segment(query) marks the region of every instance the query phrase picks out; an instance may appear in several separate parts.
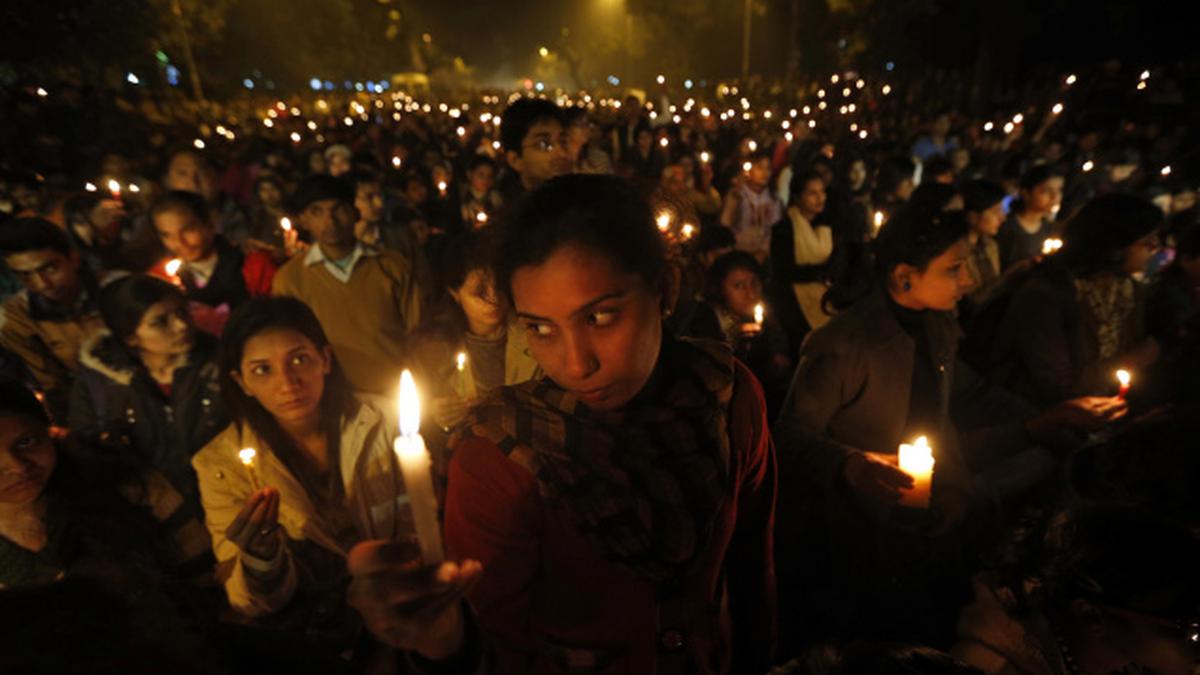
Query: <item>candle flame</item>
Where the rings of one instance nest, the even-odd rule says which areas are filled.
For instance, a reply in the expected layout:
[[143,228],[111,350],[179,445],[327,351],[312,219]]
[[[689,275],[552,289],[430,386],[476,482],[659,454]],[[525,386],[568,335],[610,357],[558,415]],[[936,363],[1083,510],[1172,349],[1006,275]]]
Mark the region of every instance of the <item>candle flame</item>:
[[400,434],[406,436],[414,435],[419,433],[420,413],[420,402],[415,382],[409,370],[405,369],[402,373],[400,381],[398,407]]
[[107,183],[108,190],[112,193],[119,194],[121,190],[121,186],[119,182],[114,179],[110,179]]
[[663,211],[656,218],[656,223],[659,230],[664,232],[669,229],[671,222],[671,213]]
[[402,159],[398,156],[393,156],[391,161],[394,168],[400,168],[402,163]]
[[456,369],[459,371],[463,371],[465,368],[467,357],[466,352],[459,352],[456,356]]
[[175,258],[166,263],[165,270],[168,275],[174,277],[177,273],[182,265],[182,260]]
[[282,217],[280,220],[280,226],[283,231],[288,232],[292,230],[292,224],[289,217]]
[[1122,387],[1128,387],[1131,382],[1131,375],[1129,371],[1124,369],[1118,369],[1115,374],[1117,380]]
[[880,229],[884,223],[884,212],[876,210],[874,214],[874,226],[876,230]]
[[480,211],[476,216],[477,222],[482,223],[486,223],[488,220],[488,216],[486,212]]
[[695,227],[690,223],[685,223],[681,229],[681,233],[684,239],[689,239],[693,236]]
[[1052,254],[1060,250],[1063,246],[1063,241],[1058,238],[1051,237],[1044,240],[1042,248],[1042,254],[1047,255]]
[[920,436],[911,444],[902,444],[899,449],[899,467],[907,473],[927,473],[931,471],[935,463],[930,445],[926,436]]
[[759,324],[763,323],[765,310],[762,303],[757,303],[754,308],[754,314],[755,322]]
[[752,162],[748,161],[744,162],[742,167],[744,172],[748,172],[747,173],[751,170],[752,166]]
[[446,182],[444,181],[440,181],[437,183],[437,187],[440,192],[445,192],[448,186]]
[[710,154],[706,151],[700,153],[700,158],[702,162],[707,163],[710,161]]
[[247,447],[238,452],[238,456],[242,464],[248,467],[252,467],[254,465],[256,458],[256,449]]

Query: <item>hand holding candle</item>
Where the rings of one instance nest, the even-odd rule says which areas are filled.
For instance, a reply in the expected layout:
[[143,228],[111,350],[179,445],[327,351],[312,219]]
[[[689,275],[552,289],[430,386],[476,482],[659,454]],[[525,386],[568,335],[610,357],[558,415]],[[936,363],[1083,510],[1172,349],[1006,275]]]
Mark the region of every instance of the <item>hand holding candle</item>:
[[437,504],[431,473],[431,460],[419,431],[420,405],[415,383],[410,372],[404,369],[401,377],[398,408],[400,433],[394,442],[394,449],[402,472],[414,519],[416,535],[420,545],[422,561],[426,564],[438,564],[444,559]]
[[911,444],[902,444],[899,448],[898,457],[900,469],[913,478],[914,486],[910,489],[901,491],[900,505],[918,508],[928,508],[930,500],[932,478],[935,461],[932,455],[932,450],[925,436],[920,436]]

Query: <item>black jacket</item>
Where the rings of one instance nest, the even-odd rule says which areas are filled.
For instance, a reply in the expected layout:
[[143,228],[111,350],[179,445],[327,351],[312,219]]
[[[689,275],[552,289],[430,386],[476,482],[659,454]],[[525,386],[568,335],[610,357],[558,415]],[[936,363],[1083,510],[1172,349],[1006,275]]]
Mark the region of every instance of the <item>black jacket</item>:
[[72,394],[69,423],[73,431],[85,438],[133,453],[139,461],[163,474],[188,502],[198,507],[199,497],[197,482],[191,463],[192,456],[229,424],[219,389],[215,338],[197,330],[194,346],[187,362],[176,370],[169,397],[163,392],[138,360],[109,333],[101,333],[84,345],[80,355],[81,366]]

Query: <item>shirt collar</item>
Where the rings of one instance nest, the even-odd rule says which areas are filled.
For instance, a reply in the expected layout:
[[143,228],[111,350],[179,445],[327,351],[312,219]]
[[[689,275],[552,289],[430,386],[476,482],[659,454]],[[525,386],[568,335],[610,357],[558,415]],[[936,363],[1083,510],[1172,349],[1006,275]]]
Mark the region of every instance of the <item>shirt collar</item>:
[[348,282],[351,275],[358,262],[363,258],[378,255],[378,251],[374,248],[358,242],[350,256],[350,262],[344,271],[326,256],[318,244],[312,244],[305,256],[304,261],[306,266],[311,266],[316,264],[323,263],[326,270],[343,282]]

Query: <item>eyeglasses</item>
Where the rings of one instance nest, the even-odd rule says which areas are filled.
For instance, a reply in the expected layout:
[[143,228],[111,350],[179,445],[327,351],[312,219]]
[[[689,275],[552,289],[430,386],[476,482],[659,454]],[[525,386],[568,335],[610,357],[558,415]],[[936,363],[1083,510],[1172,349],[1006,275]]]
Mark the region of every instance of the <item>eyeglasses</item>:
[[539,150],[543,152],[551,152],[566,145],[565,133],[556,141],[550,139],[546,137],[541,137],[534,140],[530,143],[525,144],[521,147],[528,149],[530,148]]

